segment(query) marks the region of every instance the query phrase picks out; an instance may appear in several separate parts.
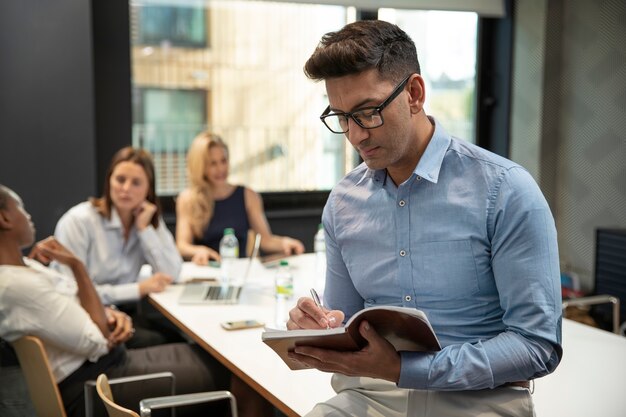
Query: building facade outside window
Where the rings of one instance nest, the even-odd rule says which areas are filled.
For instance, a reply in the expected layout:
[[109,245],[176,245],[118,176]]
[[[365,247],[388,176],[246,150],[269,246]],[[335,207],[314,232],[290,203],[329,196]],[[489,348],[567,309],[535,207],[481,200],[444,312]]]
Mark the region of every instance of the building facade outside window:
[[[186,186],[185,154],[193,137],[203,129],[209,129],[221,135],[230,147],[231,182],[245,184],[260,192],[329,190],[346,173],[359,163],[357,155],[343,136],[330,133],[318,118],[328,103],[323,83],[314,83],[303,75],[302,67],[324,33],[339,29],[355,18],[355,10],[351,7],[280,2],[242,1],[169,2],[164,0],[131,1],[131,33],[133,88],[133,145],[147,148],[154,154],[157,167],[157,186],[159,195],[175,195]],[[414,39],[429,92],[427,111],[434,114],[454,134],[473,142],[474,120],[477,14],[470,12],[444,12],[386,9],[378,9],[379,18],[398,24]]]

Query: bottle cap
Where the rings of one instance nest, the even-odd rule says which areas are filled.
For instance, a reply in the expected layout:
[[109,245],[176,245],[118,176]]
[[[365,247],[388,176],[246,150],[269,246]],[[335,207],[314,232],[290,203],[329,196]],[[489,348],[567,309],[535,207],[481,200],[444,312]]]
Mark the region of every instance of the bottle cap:
[[288,261],[286,260],[281,260],[280,262],[280,266],[288,266]]
[[234,229],[232,228],[225,228],[224,231],[224,235],[226,235],[233,234],[234,236]]

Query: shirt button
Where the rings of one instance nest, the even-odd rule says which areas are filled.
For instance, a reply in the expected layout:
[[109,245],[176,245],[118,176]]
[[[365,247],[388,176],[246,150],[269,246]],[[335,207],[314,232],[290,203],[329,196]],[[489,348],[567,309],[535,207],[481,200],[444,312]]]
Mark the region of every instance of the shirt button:
[[412,298],[410,295],[406,295],[405,297],[405,301],[408,302],[410,302]]
[[399,204],[400,207],[404,207],[406,203],[405,202],[404,200],[400,200],[398,204]]
[[402,250],[399,252],[400,256],[404,257],[406,255],[406,251],[404,250]]

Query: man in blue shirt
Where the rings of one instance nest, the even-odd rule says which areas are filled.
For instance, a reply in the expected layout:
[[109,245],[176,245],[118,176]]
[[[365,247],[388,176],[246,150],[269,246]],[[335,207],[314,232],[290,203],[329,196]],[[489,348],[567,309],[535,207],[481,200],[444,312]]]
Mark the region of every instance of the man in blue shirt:
[[316,407],[309,416],[383,416],[530,415],[534,413],[528,381],[554,371],[561,357],[561,304],[558,254],[555,225],[547,203],[531,175],[515,163],[449,135],[440,124],[423,110],[426,94],[413,41],[395,25],[380,21],[360,21],[325,35],[304,68],[309,79],[324,80],[330,104],[320,118],[332,132],[343,133],[364,161],[333,189],[323,213],[327,252],[325,299],[327,309],[319,309],[311,299],[302,298],[290,313],[289,329],[335,326],[366,306],[391,305],[418,308],[426,313],[444,349],[439,352],[397,352],[365,322],[359,329],[369,344],[361,351],[349,353],[298,346],[291,357],[320,370],[335,373],[332,382],[338,396]]

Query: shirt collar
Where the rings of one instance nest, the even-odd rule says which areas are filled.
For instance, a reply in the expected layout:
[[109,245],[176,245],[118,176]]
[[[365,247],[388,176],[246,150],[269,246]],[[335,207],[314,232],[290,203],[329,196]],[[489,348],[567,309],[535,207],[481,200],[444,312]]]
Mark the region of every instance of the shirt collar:
[[435,127],[433,135],[428,145],[414,170],[415,175],[433,183],[437,183],[443,161],[444,158],[451,141],[451,137],[439,123],[437,123],[434,117],[429,116],[429,118]]
[[[433,183],[437,183],[444,157],[451,141],[451,137],[439,123],[437,123],[434,117],[428,116],[435,127],[433,135],[427,147],[414,170],[415,175]],[[388,175],[386,169],[378,170],[374,170],[366,167],[365,171],[359,182],[370,178],[381,185],[385,185]]]
[[121,220],[115,206],[111,205],[110,214],[111,212],[110,219],[104,219],[105,221],[105,227],[112,229],[122,229],[122,225]]
[[375,170],[368,168],[365,164],[365,171],[358,183],[360,183],[366,179],[370,179],[378,183],[382,186],[386,183],[387,173],[386,169],[379,170]]

